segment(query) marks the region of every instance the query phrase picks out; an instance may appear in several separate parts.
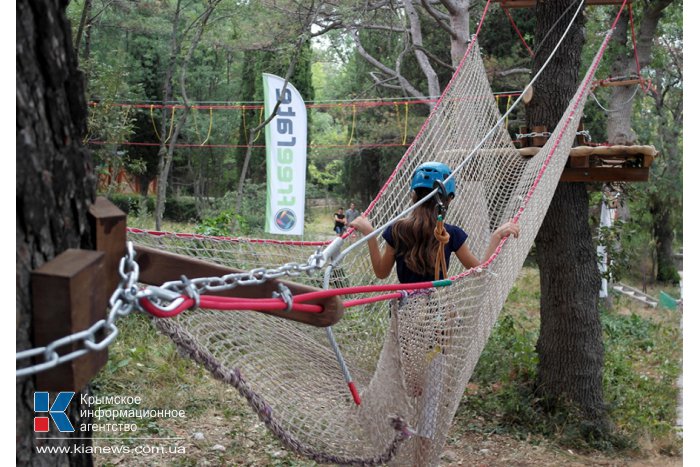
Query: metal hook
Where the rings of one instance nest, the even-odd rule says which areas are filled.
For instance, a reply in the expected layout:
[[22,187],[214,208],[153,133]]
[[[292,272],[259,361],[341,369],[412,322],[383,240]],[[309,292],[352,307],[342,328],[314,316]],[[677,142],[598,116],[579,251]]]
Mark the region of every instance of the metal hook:
[[279,292],[273,292],[272,295],[273,298],[281,298],[288,307],[283,311],[288,312],[292,311],[293,303],[293,296],[291,291],[288,287],[281,283],[279,283],[278,286]]

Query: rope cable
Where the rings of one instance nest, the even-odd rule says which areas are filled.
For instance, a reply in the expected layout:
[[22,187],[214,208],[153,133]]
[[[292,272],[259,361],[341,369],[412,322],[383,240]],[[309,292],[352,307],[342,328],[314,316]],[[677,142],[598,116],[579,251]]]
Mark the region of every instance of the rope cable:
[[210,121],[207,135],[205,139],[199,146],[203,146],[209,141],[211,134],[213,126],[213,111],[211,107],[210,106],[209,111]]
[[406,145],[407,136],[408,116],[408,105],[404,103],[404,123],[403,134],[402,145]]
[[616,109],[608,109],[601,104],[594,92],[591,92],[591,95],[596,103],[604,112],[609,113],[613,113],[622,111],[624,106],[634,99],[638,91],[642,85],[641,84],[637,84],[632,94],[627,100],[620,104],[620,108]]
[[503,10],[509,19],[512,26],[516,32],[520,39],[523,44],[527,50],[530,56],[534,58],[534,54],[532,50],[527,43],[524,38],[516,24],[508,8],[501,4]]
[[[261,106],[259,113],[259,117],[258,126],[260,126],[263,120],[263,109]],[[254,143],[259,139],[261,132],[262,134],[262,129],[259,129],[255,137],[252,142],[253,143]]]
[[354,135],[356,120],[356,108],[354,104],[352,107],[352,120],[350,136],[346,146],[350,146],[353,139]]
[[154,117],[153,110],[154,110],[154,106],[155,105],[151,104],[150,109],[150,116],[153,128],[155,133],[158,140],[161,141],[161,137],[158,132]]

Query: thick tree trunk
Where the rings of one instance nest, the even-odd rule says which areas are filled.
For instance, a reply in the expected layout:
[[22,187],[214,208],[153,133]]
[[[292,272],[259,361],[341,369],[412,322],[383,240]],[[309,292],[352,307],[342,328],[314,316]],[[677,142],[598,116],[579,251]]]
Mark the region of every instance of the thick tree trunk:
[[173,108],[168,112],[165,105],[172,101],[173,93],[172,79],[174,75],[177,62],[177,57],[180,51],[181,45],[179,40],[180,26],[181,0],[178,0],[176,6],[173,19],[173,25],[170,42],[171,46],[170,50],[170,54],[163,84],[163,104],[161,124],[161,132],[160,136],[161,142],[158,152],[158,161],[155,210],[154,214],[156,230],[162,230],[162,223],[165,207],[168,182],[172,160],[172,151],[169,151],[167,144],[172,135],[169,131],[175,109]]
[[[649,65],[651,58],[651,45],[664,9],[671,4],[674,0],[656,0],[647,5],[637,26],[637,44],[631,43],[630,17],[629,10],[624,10],[613,32],[612,43],[618,45],[619,54],[615,57],[612,68],[613,77],[625,77],[637,75],[637,59],[640,69]],[[612,87],[610,99],[608,106],[607,135],[608,141],[612,144],[630,145],[637,144],[637,137],[631,125],[632,113],[635,95],[639,92],[639,85]],[[637,48],[637,56],[635,59],[634,50],[635,44]]]
[[539,361],[537,386],[541,396],[550,404],[572,402],[581,409],[586,419],[605,421],[604,405],[602,388],[603,354],[602,332],[598,312],[598,293],[600,278],[596,264],[596,253],[587,219],[588,209],[588,195],[583,183],[560,183],[536,240],[537,261],[540,268],[541,290],[541,323],[537,349]]
[[[87,211],[95,196],[95,178],[89,153],[81,146],[81,138],[86,129],[87,107],[84,96],[83,77],[78,71],[71,39],[70,27],[65,17],[67,1],[49,0],[19,0],[16,5],[16,110],[17,114],[16,183],[16,349],[21,350],[33,347],[31,315],[30,272],[69,248],[89,248],[91,238]],[[33,431],[33,395],[35,388],[33,378],[24,376],[16,382],[16,465],[92,465],[91,454],[38,454],[35,448],[40,445],[57,446],[90,445],[91,439],[38,440]],[[68,412],[74,426],[78,420],[80,394],[76,394]],[[60,433],[54,428],[42,437],[70,437],[71,433]],[[91,434],[75,432],[75,436],[86,438]]]
[[[548,403],[572,403],[580,409],[585,418],[603,431],[608,425],[603,403],[602,382],[603,358],[602,334],[597,301],[600,278],[596,263],[596,255],[588,220],[588,197],[584,183],[560,183],[535,242],[541,279],[541,325],[537,348],[539,358],[537,388],[540,396]],[[578,75],[584,38],[583,30],[584,18],[580,14],[550,65],[534,86],[534,97],[527,110],[528,126],[544,125],[552,131],[566,108],[578,85]],[[549,38],[541,45],[539,54],[535,57],[533,74],[539,70],[556,43],[556,38],[561,37],[574,11],[570,9],[564,20],[553,26],[571,3],[567,0],[541,2],[536,6],[537,22],[536,40],[540,44],[548,31],[554,26]]]
[[653,218],[653,233],[655,240],[655,249],[657,261],[657,268],[656,279],[661,282],[678,282],[680,278],[673,257],[673,247],[674,233],[671,220],[671,213],[669,208],[663,200],[653,199],[650,208]]

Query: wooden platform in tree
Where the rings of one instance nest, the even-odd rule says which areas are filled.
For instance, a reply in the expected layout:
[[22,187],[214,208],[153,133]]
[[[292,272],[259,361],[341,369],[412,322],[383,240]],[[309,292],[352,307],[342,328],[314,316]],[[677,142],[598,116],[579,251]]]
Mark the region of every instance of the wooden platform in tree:
[[[560,181],[573,182],[626,181],[648,181],[649,171],[654,159],[658,152],[654,146],[644,146],[640,145],[628,146],[615,145],[617,146],[602,146],[598,147],[584,146],[573,147]],[[535,147],[526,147],[518,150],[523,157],[531,157],[538,153],[541,148]]]
[[[536,6],[537,0],[497,0],[503,7],[508,8],[531,8]],[[614,5],[621,5],[623,2],[623,0],[586,0],[586,6]],[[628,3],[632,3],[632,0],[628,0]]]

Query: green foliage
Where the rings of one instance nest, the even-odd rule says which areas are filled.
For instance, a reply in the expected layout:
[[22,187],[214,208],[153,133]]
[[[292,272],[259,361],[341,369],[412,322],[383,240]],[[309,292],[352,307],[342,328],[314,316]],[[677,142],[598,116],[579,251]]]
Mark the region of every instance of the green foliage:
[[252,235],[259,236],[263,235],[265,222],[266,204],[266,186],[264,182],[259,184],[248,182],[244,187],[243,195],[240,212],[236,214],[234,210],[237,196],[237,192],[230,192],[214,201],[211,206],[204,213],[201,221],[197,224],[195,231],[202,234],[218,236],[247,236]]
[[[137,194],[121,193],[108,193],[107,196],[109,200],[127,214],[144,215],[145,212],[153,212],[155,205],[155,196],[144,197]],[[167,200],[165,209],[164,218],[176,222],[190,222],[195,221],[199,218],[195,200],[190,197],[172,197]]]
[[675,384],[681,370],[680,361],[681,357],[678,343],[680,336],[678,328],[665,323],[655,323],[636,314],[626,316],[604,312],[601,317],[605,334],[606,358],[605,362],[604,381],[606,400],[609,404],[611,414],[621,432],[629,437],[638,438],[648,436],[656,438],[670,437],[674,430],[676,414],[676,403],[678,392]]
[[474,371],[471,382],[460,406],[456,419],[463,429],[508,433],[525,439],[534,435],[546,437],[565,447],[606,450],[635,448],[640,440],[651,440],[670,453],[679,451],[674,430],[677,393],[675,382],[680,372],[681,350],[678,344],[680,333],[673,313],[666,311],[655,319],[646,318],[634,313],[628,316],[604,310],[601,316],[606,351],[604,373],[604,395],[615,430],[607,434],[598,433],[593,426],[582,424],[577,408],[569,406],[554,412],[545,410],[535,395],[537,356],[535,352],[538,321],[526,310],[536,308],[538,299],[537,282],[528,272],[520,278],[509,296],[502,314],[498,321]]

